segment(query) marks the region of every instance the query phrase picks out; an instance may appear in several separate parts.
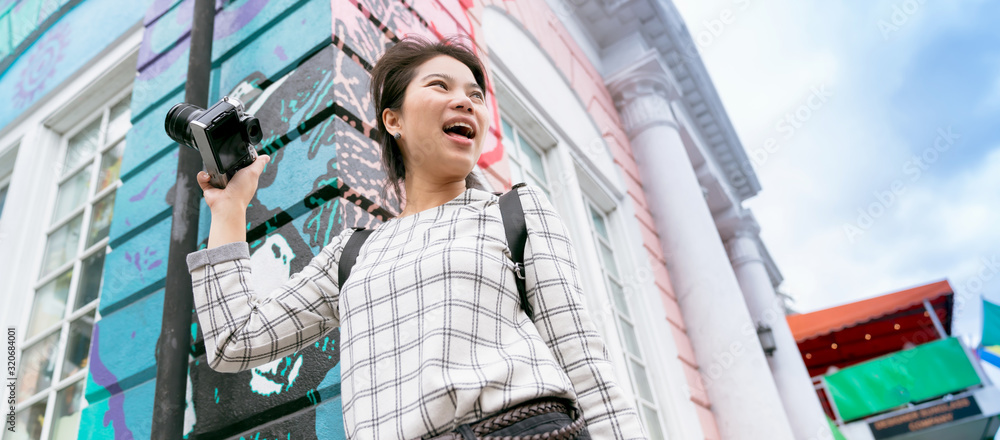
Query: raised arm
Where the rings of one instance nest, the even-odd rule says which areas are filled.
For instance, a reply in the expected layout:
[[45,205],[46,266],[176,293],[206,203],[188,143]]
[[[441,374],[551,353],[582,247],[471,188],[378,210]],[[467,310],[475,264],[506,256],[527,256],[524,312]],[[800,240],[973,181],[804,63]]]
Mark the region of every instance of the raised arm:
[[257,180],[269,158],[262,154],[253,165],[238,171],[225,190],[210,187],[205,172],[199,173],[198,179],[213,215],[208,248],[188,255],[187,262],[192,277],[194,302],[204,337],[208,363],[215,371],[236,372],[264,364],[298,350],[339,326],[337,265],[344,244],[353,230],[347,229],[333,240],[303,269],[274,291],[258,295],[253,289],[248,246],[246,242],[246,208],[257,187]]
[[306,267],[274,291],[260,297],[253,289],[248,247],[246,242],[235,242],[189,254],[187,261],[193,282],[194,305],[203,331],[208,363],[214,370],[222,372],[236,372],[264,364],[297,351],[328,333],[339,325],[337,265],[347,239],[353,233],[353,229],[347,229],[326,246]]
[[535,311],[535,326],[572,382],[590,434],[595,439],[646,439],[640,420],[631,401],[616,383],[615,371],[608,359],[605,345],[583,305],[579,277],[572,247],[566,228],[543,193],[535,187],[526,186],[519,190],[528,233],[525,251],[525,264],[527,296]]

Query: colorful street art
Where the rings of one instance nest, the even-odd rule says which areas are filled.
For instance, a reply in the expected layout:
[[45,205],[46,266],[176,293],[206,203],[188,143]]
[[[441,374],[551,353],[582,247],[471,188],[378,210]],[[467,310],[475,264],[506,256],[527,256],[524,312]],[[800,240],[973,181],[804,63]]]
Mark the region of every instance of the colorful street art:
[[[241,0],[218,2],[213,49],[212,101],[224,95],[236,97],[261,120],[265,135],[259,150],[271,156],[248,212],[247,231],[258,292],[268,292],[300,269],[346,226],[374,227],[400,210],[400,199],[384,188],[368,86],[368,71],[388,45],[409,34],[434,39],[453,34],[473,35],[468,2],[345,0],[319,1]],[[147,8],[132,101],[133,121],[122,166],[123,181],[110,234],[112,251],[105,259],[105,284],[100,307],[103,318],[95,328],[92,354],[94,361],[87,388],[88,405],[81,419],[81,438],[147,438],[150,418],[129,412],[133,402],[150,409],[155,378],[155,346],[160,322],[153,309],[164,306],[163,293],[171,205],[178,147],[163,134],[162,121],[167,108],[183,99],[193,0],[156,0]],[[340,404],[339,333],[336,329],[308,348],[235,375],[219,373],[207,367],[197,315],[193,317],[187,438],[291,438],[344,439]],[[498,131],[494,129],[479,166],[487,171],[502,157]],[[202,243],[207,239],[208,211],[203,207],[199,231]],[[126,362],[108,347],[135,350],[131,362]],[[147,331],[127,331],[140,321]]]
[[[0,108],[0,127],[4,127],[92,59],[141,19],[147,4],[141,1],[91,0],[77,3],[67,0],[0,0],[0,92],[0,102],[8,103]],[[39,31],[45,31],[35,40],[30,37]]]

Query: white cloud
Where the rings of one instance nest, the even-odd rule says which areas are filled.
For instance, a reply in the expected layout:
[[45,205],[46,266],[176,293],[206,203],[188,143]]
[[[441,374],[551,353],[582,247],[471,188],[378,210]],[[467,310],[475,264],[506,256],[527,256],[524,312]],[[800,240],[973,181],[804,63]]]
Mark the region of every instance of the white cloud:
[[[895,132],[889,116],[910,110],[892,107],[890,99],[911,72],[910,65],[919,50],[950,29],[967,24],[969,9],[950,4],[922,3],[900,23],[896,10],[904,7],[905,1],[843,4],[836,2],[675,0],[696,39],[729,9],[735,18],[709,45],[701,45],[700,52],[745,147],[751,155],[773,137],[780,148],[755,167],[764,190],[748,202],[762,226],[762,237],[786,278],[784,289],[796,297],[798,309],[808,312],[949,277],[958,292],[972,298],[965,285],[984,267],[980,259],[1000,250],[1000,148],[979,166],[946,180],[931,168],[914,182],[902,171],[907,159],[933,145],[937,127],[907,127],[928,136],[926,142],[914,146],[905,141],[911,133]],[[857,221],[858,209],[877,201],[876,192],[888,191],[897,179],[905,185],[905,192],[894,199],[869,229],[852,243],[842,226]],[[775,127],[782,117],[804,103],[812,87],[826,85],[834,95],[789,137]],[[956,329],[963,333],[978,332],[977,298],[956,311]],[[1000,278],[998,274],[982,288],[1000,303]],[[885,34],[879,21],[892,22],[894,13],[899,26]],[[942,117],[941,129],[949,123]]]

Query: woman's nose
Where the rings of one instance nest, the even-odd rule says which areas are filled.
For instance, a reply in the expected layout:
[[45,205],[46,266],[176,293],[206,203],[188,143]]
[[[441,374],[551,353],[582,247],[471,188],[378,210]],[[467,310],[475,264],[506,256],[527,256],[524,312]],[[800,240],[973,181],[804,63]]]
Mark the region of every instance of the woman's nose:
[[458,96],[454,105],[456,109],[461,110],[467,111],[471,113],[473,109],[471,98],[463,94],[463,95]]

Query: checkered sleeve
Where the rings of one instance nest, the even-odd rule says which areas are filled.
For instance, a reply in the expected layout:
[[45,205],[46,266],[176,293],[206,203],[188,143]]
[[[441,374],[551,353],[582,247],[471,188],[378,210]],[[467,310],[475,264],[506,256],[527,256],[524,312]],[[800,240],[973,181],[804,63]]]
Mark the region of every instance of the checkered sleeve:
[[566,228],[546,197],[539,189],[527,185],[519,190],[528,234],[524,257],[527,294],[535,314],[535,325],[555,358],[565,371],[573,385],[590,434],[594,439],[646,439],[641,422],[633,404],[619,387],[603,341],[583,305],[580,283],[571,242]]
[[187,257],[187,264],[192,277],[195,309],[202,327],[208,363],[212,369],[221,372],[236,372],[264,364],[298,350],[339,326],[339,286],[337,265],[344,245],[354,229],[349,228],[336,237],[315,256],[309,264],[274,291],[262,296],[253,291],[248,246],[246,242],[238,242],[190,253]]

